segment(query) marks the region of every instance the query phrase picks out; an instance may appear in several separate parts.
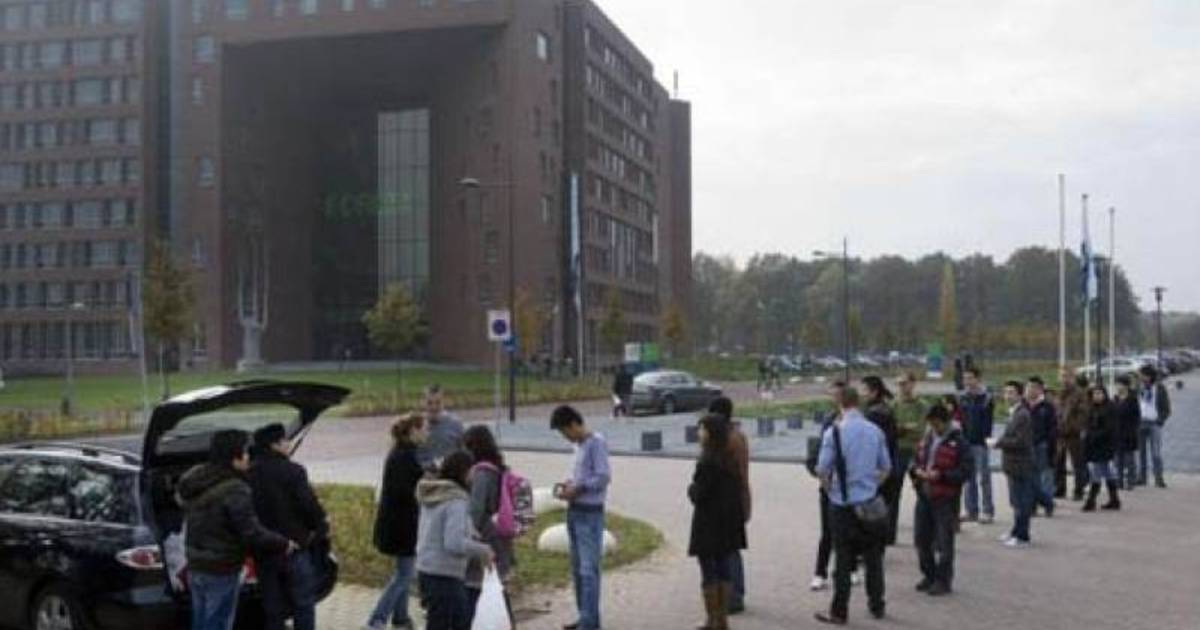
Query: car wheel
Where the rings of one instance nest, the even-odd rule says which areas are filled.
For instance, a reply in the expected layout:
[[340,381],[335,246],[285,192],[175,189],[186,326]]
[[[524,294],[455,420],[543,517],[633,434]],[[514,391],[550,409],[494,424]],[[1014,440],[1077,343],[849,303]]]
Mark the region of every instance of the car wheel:
[[59,585],[53,585],[43,590],[36,598],[32,615],[32,626],[34,630],[85,630],[82,616],[80,612],[81,608],[76,597],[66,587]]
[[662,403],[662,413],[665,415],[673,415],[676,410],[676,405],[675,401],[673,397],[665,397]]

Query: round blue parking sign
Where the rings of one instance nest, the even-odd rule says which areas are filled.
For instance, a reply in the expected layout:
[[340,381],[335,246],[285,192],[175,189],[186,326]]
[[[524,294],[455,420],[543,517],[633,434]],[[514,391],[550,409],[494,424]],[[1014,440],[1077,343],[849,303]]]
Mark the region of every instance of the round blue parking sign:
[[492,330],[494,335],[498,337],[506,337],[508,334],[508,322],[502,319],[498,319],[492,322]]

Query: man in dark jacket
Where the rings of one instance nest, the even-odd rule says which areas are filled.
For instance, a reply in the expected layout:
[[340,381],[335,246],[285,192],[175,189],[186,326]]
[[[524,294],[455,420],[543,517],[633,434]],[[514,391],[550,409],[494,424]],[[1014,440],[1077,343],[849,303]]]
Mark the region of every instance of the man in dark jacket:
[[947,408],[937,403],[925,413],[930,430],[917,446],[913,464],[909,472],[918,498],[914,514],[914,541],[923,578],[916,588],[932,596],[946,595],[951,592],[954,571],[956,510],[957,500],[963,483],[970,474],[970,449],[960,431],[952,426]]
[[995,442],[995,446],[1003,451],[1002,466],[1008,482],[1010,501],[1014,514],[1014,524],[1010,533],[1003,541],[1006,547],[1023,548],[1030,546],[1030,523],[1034,499],[1034,471],[1032,419],[1028,408],[1023,399],[1024,387],[1019,381],[1009,381],[1005,388],[1005,400],[1009,407],[1009,418],[1004,435]]
[[1171,414],[1171,405],[1167,389],[1160,381],[1157,370],[1151,366],[1142,366],[1139,372],[1141,386],[1138,396],[1141,419],[1141,427],[1139,436],[1140,456],[1139,485],[1145,485],[1147,480],[1147,453],[1153,466],[1157,488],[1166,488],[1163,472],[1162,443],[1162,429]]
[[966,388],[959,400],[963,415],[963,428],[964,436],[970,447],[972,458],[972,475],[967,482],[965,496],[966,520],[971,521],[979,520],[984,523],[991,523],[995,514],[992,496],[990,456],[987,440],[992,436],[993,426],[994,401],[992,395],[982,383],[979,370],[974,368],[965,371],[965,382]]
[[244,478],[251,465],[247,450],[249,437],[243,430],[218,431],[212,438],[208,463],[196,466],[183,475],[177,487],[178,500],[183,507],[187,531],[186,544],[192,612],[192,630],[229,630],[236,615],[241,572],[248,554],[254,552],[263,557],[284,555],[298,549],[295,543],[261,525],[255,513],[250,486]]
[[1026,398],[1030,408],[1034,449],[1035,474],[1034,483],[1035,495],[1034,513],[1039,505],[1043,508],[1047,517],[1053,516],[1055,505],[1054,501],[1055,481],[1054,455],[1057,442],[1057,413],[1053,406],[1046,398],[1044,382],[1039,376],[1029,377],[1026,387]]
[[[257,456],[251,471],[251,481],[256,511],[265,526],[282,533],[303,549],[328,536],[329,529],[325,513],[314,493],[303,467],[289,460],[291,446],[282,424],[271,424],[256,431],[254,438]],[[294,630],[314,630],[317,582],[315,569],[310,553],[296,553],[289,556],[259,556],[257,568],[265,615],[264,627],[269,630],[284,630],[289,608],[292,612]]]

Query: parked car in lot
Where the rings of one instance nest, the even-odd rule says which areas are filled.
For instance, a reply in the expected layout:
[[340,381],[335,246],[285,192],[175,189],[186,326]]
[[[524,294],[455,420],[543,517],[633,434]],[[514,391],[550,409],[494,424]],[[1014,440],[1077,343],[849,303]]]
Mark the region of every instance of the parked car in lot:
[[1094,378],[1098,366],[1101,371],[1101,375],[1104,380],[1111,376],[1115,378],[1124,375],[1135,375],[1143,364],[1142,362],[1131,358],[1116,358],[1114,359],[1106,359],[1101,362],[1083,366],[1077,368],[1076,374],[1090,378]]
[[634,380],[632,399],[633,413],[648,411],[652,413],[671,414],[678,412],[705,408],[716,398],[723,394],[720,388],[704,382],[689,373],[678,371],[653,371],[638,375]]
[[[251,431],[274,422],[282,423],[296,446],[323,411],[341,402],[350,392],[344,388],[315,384],[257,381],[203,389],[184,394],[157,406],[143,436],[141,456],[122,449],[70,443],[33,443],[0,447],[0,627],[42,630],[169,629],[188,627],[189,604],[183,546],[183,514],[175,499],[175,486],[183,472],[206,459],[213,433],[229,427]],[[261,628],[261,604],[252,561],[248,557],[239,602],[238,628]],[[326,545],[317,545],[306,551],[318,555],[319,598],[324,599],[337,581],[337,565]]]

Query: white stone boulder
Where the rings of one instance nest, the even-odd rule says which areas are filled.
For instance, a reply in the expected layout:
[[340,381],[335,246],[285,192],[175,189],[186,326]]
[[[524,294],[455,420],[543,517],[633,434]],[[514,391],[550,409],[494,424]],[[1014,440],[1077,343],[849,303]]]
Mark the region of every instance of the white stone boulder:
[[541,487],[543,488],[534,488],[533,495],[534,513],[539,516],[548,513],[557,509],[562,509],[566,507],[566,503],[554,497],[552,488]]
[[[565,554],[569,553],[569,546],[567,529],[565,524],[559,524],[550,527],[543,531],[537,542],[537,548],[540,552]],[[606,555],[615,553],[618,547],[617,539],[606,529],[603,540],[603,550]]]

